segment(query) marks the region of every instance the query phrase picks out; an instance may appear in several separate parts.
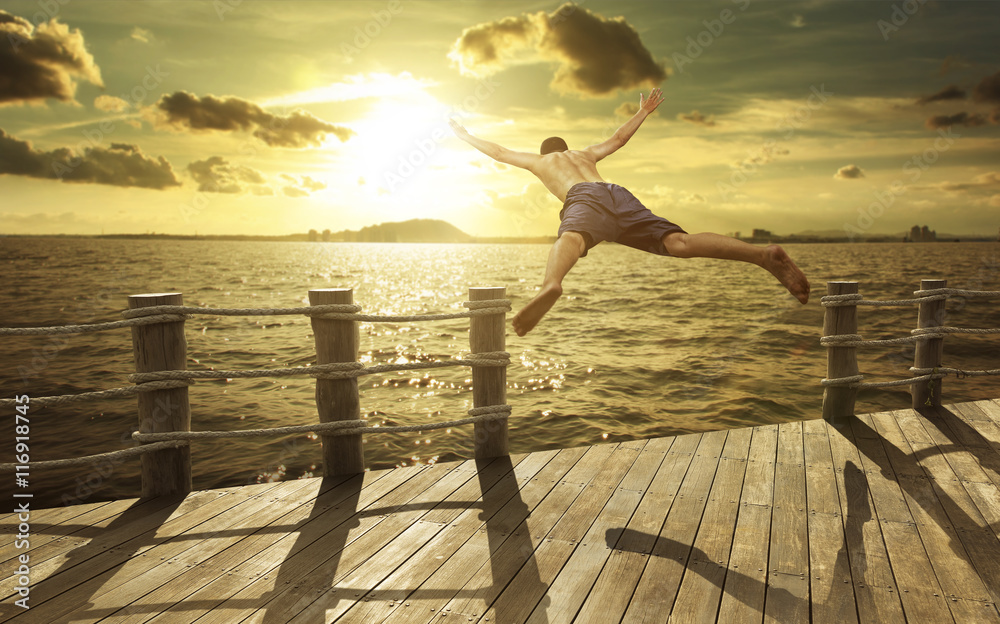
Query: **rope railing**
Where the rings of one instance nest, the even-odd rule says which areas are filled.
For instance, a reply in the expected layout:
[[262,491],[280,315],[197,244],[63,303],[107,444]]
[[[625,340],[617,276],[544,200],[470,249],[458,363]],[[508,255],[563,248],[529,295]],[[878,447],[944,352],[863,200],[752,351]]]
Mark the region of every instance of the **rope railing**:
[[[472,300],[463,302],[466,312],[408,315],[360,315],[361,307],[354,304],[349,289],[325,289],[310,291],[311,306],[290,308],[208,308],[181,305],[181,294],[134,295],[122,321],[49,327],[0,328],[0,335],[37,335],[93,332],[131,327],[135,344],[137,372],[127,378],[136,385],[75,394],[31,398],[31,405],[41,407],[135,396],[148,393],[169,393],[182,404],[181,416],[165,428],[161,421],[156,432],[151,432],[152,401],[139,402],[140,428],[131,436],[140,446],[112,452],[74,458],[30,462],[26,465],[0,464],[0,472],[87,465],[141,456],[143,460],[143,496],[154,496],[191,490],[189,440],[278,436],[309,432],[319,433],[324,439],[324,475],[338,473],[329,463],[346,447],[336,442],[337,453],[325,447],[336,439],[356,438],[356,450],[360,452],[361,433],[426,431],[475,424],[476,457],[492,444],[490,452],[506,454],[506,421],[512,410],[505,400],[505,371],[511,356],[504,348],[505,315],[512,307],[502,288],[471,288]],[[304,315],[311,318],[319,363],[310,366],[232,370],[185,370],[183,322],[197,314],[225,316]],[[349,383],[357,404],[357,377],[399,371],[431,369],[457,366],[473,368],[473,399],[476,406],[467,411],[468,418],[397,426],[372,425],[368,420],[329,413],[352,403],[349,396],[321,404],[321,394],[348,388],[337,384]],[[320,423],[235,431],[189,431],[184,423],[191,420],[186,388],[199,379],[223,379],[302,376],[316,378]],[[356,322],[414,322],[443,320],[469,318],[472,353],[449,360],[369,365],[356,361]],[[166,486],[147,480],[147,462],[152,476],[175,470],[178,456],[183,460],[182,474],[169,475]],[[330,354],[348,343],[354,344],[352,361],[330,361]],[[479,370],[499,370],[501,376],[479,378]],[[162,330],[153,340],[145,340],[146,332],[158,325]],[[340,462],[340,466],[356,473],[363,465]],[[0,408],[14,406],[15,399],[0,399]],[[477,391],[484,380],[488,391]],[[334,302],[313,302],[317,299],[338,300]]]
[[121,450],[80,457],[54,460],[34,461],[24,464],[0,463],[0,473],[6,473],[13,472],[26,467],[31,470],[91,465],[112,462],[116,462],[154,452],[186,446],[187,441],[162,441]]
[[162,323],[184,321],[196,314],[215,316],[241,316],[300,315],[335,320],[347,320],[367,322],[416,322],[454,319],[509,312],[511,308],[511,302],[505,298],[496,300],[463,302],[463,306],[470,309],[463,312],[436,314],[404,315],[373,315],[359,314],[362,306],[338,304],[290,308],[213,308],[165,305],[126,310],[121,313],[125,320],[90,324],[38,327],[0,328],[0,335],[44,335],[85,333]]
[[[958,378],[1000,375],[1000,370],[971,371],[941,366],[943,337],[950,334],[975,335],[1000,335],[1000,328],[966,328],[943,325],[945,300],[954,297],[988,299],[1000,298],[1000,291],[988,291],[946,288],[944,280],[923,280],[913,299],[879,301],[865,299],[857,290],[857,282],[828,282],[828,294],[820,299],[827,311],[820,344],[828,349],[828,376],[819,382],[826,388],[824,396],[824,417],[833,422],[853,414],[856,392],[861,389],[877,389],[910,386],[914,407],[940,404],[941,379],[953,374]],[[913,368],[909,369],[913,377],[888,381],[866,382],[857,367],[856,348],[916,344]],[[866,339],[857,332],[857,305],[876,306],[918,306],[918,328],[911,330],[910,336],[884,339]]]

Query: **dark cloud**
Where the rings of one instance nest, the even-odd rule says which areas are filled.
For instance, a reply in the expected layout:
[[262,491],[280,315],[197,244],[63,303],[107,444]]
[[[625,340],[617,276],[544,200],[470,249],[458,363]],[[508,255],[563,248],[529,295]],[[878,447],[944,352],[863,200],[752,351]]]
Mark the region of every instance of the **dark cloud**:
[[196,131],[251,131],[253,135],[271,146],[279,147],[302,148],[319,146],[328,134],[332,134],[343,142],[355,133],[348,128],[328,123],[302,111],[295,111],[286,116],[275,115],[266,111],[255,103],[235,97],[197,96],[181,90],[170,95],[164,95],[153,106],[158,124]]
[[558,65],[550,86],[557,91],[591,97],[608,96],[620,89],[630,89],[642,86],[656,86],[668,77],[667,70],[657,62],[642,42],[637,31],[622,17],[607,18],[572,3],[566,3],[552,13],[538,12],[476,25],[466,29],[454,44],[449,55],[463,73],[477,75],[490,74],[516,62],[555,61]]
[[103,88],[100,71],[92,56],[86,49],[83,36],[77,28],[72,30],[54,19],[34,27],[25,19],[0,10],[0,105],[42,101],[51,98],[66,102],[74,102],[77,83],[81,79]]
[[846,179],[857,179],[865,177],[863,172],[858,166],[851,164],[840,168],[833,177],[836,179],[848,180]]
[[207,159],[191,162],[186,169],[198,185],[198,190],[202,192],[210,192],[234,194],[259,191],[255,187],[266,184],[266,180],[261,172],[246,166],[230,164],[227,160],[219,156],[213,156]]
[[974,100],[978,102],[987,102],[1000,104],[1000,70],[992,75],[985,77],[977,84],[972,93]]
[[985,115],[977,113],[960,112],[952,115],[939,115],[928,118],[925,122],[926,127],[930,129],[936,129],[959,125],[971,127],[981,126],[987,124],[987,119]]
[[917,105],[925,105],[932,102],[951,100],[964,100],[967,94],[965,90],[960,88],[956,85],[949,85],[940,91],[931,95],[923,96],[915,101]]
[[697,110],[694,110],[690,113],[681,113],[677,115],[677,119],[689,122],[698,125],[703,125],[709,127],[714,127],[716,123],[713,116],[706,117]]
[[59,179],[65,182],[103,184],[117,186],[162,189],[181,185],[169,163],[164,157],[153,158],[145,156],[137,146],[119,143],[111,143],[108,149],[92,147],[83,150],[83,154],[75,155],[69,148],[60,148],[48,152],[35,150],[29,142],[19,140],[0,130],[0,173],[47,179]]

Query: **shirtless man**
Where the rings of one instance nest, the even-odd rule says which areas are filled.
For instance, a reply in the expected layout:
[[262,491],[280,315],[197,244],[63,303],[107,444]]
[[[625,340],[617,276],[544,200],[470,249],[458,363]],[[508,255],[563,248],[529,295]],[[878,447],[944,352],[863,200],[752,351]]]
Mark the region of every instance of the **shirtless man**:
[[541,291],[514,317],[512,324],[517,334],[524,337],[553,306],[562,294],[562,281],[580,257],[586,256],[590,248],[606,239],[656,254],[683,258],[702,257],[735,260],[755,264],[767,270],[804,305],[808,300],[810,286],[805,276],[780,246],[758,247],[733,238],[711,233],[689,234],[675,224],[653,214],[623,187],[605,182],[596,169],[596,163],[624,146],[643,122],[663,101],[662,91],[656,87],[646,100],[640,93],[639,110],[607,140],[582,150],[570,150],[563,139],[555,137],[544,140],[539,154],[514,151],[472,135],[453,119],[450,124],[458,137],[497,161],[531,171],[563,204],[558,238],[550,252]]

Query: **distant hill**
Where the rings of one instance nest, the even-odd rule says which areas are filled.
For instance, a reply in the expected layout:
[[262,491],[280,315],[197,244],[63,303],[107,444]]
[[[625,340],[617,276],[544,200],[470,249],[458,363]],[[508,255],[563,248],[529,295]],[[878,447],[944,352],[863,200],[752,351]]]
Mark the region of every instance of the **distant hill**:
[[441,220],[427,219],[414,219],[409,221],[384,223],[365,227],[360,230],[354,231],[346,230],[330,234],[330,241],[357,242],[389,242],[412,243],[465,243],[474,242],[474,238],[447,222]]

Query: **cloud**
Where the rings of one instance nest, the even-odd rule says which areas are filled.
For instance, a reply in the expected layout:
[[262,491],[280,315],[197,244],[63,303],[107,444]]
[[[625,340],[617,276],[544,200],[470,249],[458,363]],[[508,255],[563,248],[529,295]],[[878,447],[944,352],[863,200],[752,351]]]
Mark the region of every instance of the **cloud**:
[[984,125],[988,122],[985,115],[977,113],[960,112],[952,115],[938,115],[928,118],[925,122],[925,126],[930,129],[936,129],[959,125],[971,127],[976,127]]
[[308,176],[301,176],[297,178],[288,174],[281,174],[281,178],[290,183],[282,188],[283,193],[290,197],[305,197],[310,195],[314,192],[327,188],[326,184],[318,181]]
[[156,125],[196,131],[251,131],[255,137],[274,147],[304,148],[320,146],[328,133],[332,134],[343,142],[355,133],[348,128],[331,124],[302,111],[293,111],[290,115],[282,116],[269,113],[255,103],[235,97],[198,96],[184,91],[179,91],[169,95],[164,95],[152,106],[153,120]]
[[948,182],[948,181],[927,185],[915,185],[911,187],[915,190],[935,190],[956,193],[964,193],[968,191],[987,191],[992,192],[993,188],[1000,187],[1000,172],[988,172],[976,176],[967,182]]
[[1000,104],[1000,70],[992,75],[985,77],[977,84],[972,93],[973,99],[977,102],[987,102]]
[[137,26],[133,28],[133,29],[130,35],[131,39],[144,43],[149,43],[153,40],[153,36],[152,32],[146,29]]
[[67,148],[60,148],[48,152],[35,150],[29,142],[16,139],[0,129],[0,174],[18,175],[46,179],[59,179],[66,182],[104,184],[116,186],[161,189],[181,185],[169,163],[164,157],[153,158],[145,156],[137,146],[119,143],[111,143],[109,148],[95,147],[85,149],[82,154],[76,155]]
[[642,42],[638,33],[623,17],[607,18],[572,3],[565,3],[551,14],[541,11],[479,24],[465,29],[454,43],[448,56],[462,74],[480,76],[492,74],[513,64],[552,62],[557,64],[550,87],[558,92],[586,97],[598,97],[610,95],[621,89],[658,85],[669,76],[662,64],[657,62]]
[[863,172],[858,166],[851,164],[840,168],[833,177],[837,179],[845,180],[850,179],[857,179],[865,177]]
[[677,119],[680,120],[687,121],[693,124],[706,126],[707,127],[714,127],[716,123],[713,116],[706,117],[697,110],[694,110],[690,113],[681,113],[677,115]]
[[790,24],[793,28],[803,28],[806,24],[804,16],[796,14],[793,18]]
[[236,194],[255,191],[254,187],[265,184],[266,180],[261,172],[247,166],[231,164],[220,156],[213,156],[207,159],[191,162],[187,167],[188,172],[198,185],[198,191],[219,193]]
[[95,108],[102,111],[118,113],[126,111],[130,108],[130,104],[122,98],[106,95],[101,95],[95,98],[94,103]]
[[624,102],[615,109],[614,114],[623,117],[632,117],[638,112],[639,108],[638,104],[631,102]]
[[914,102],[919,105],[925,105],[932,102],[951,100],[965,100],[967,93],[956,85],[949,85],[936,93],[921,97]]
[[973,67],[974,65],[959,55],[948,55],[942,63],[940,70],[941,75],[944,75],[953,69],[958,70],[960,69]]
[[0,105],[33,102],[41,102],[50,98],[65,102],[75,103],[76,84],[82,80],[103,88],[100,70],[93,57],[86,49],[83,36],[77,28],[72,30],[54,19],[40,23],[34,27],[25,19],[0,10]]

